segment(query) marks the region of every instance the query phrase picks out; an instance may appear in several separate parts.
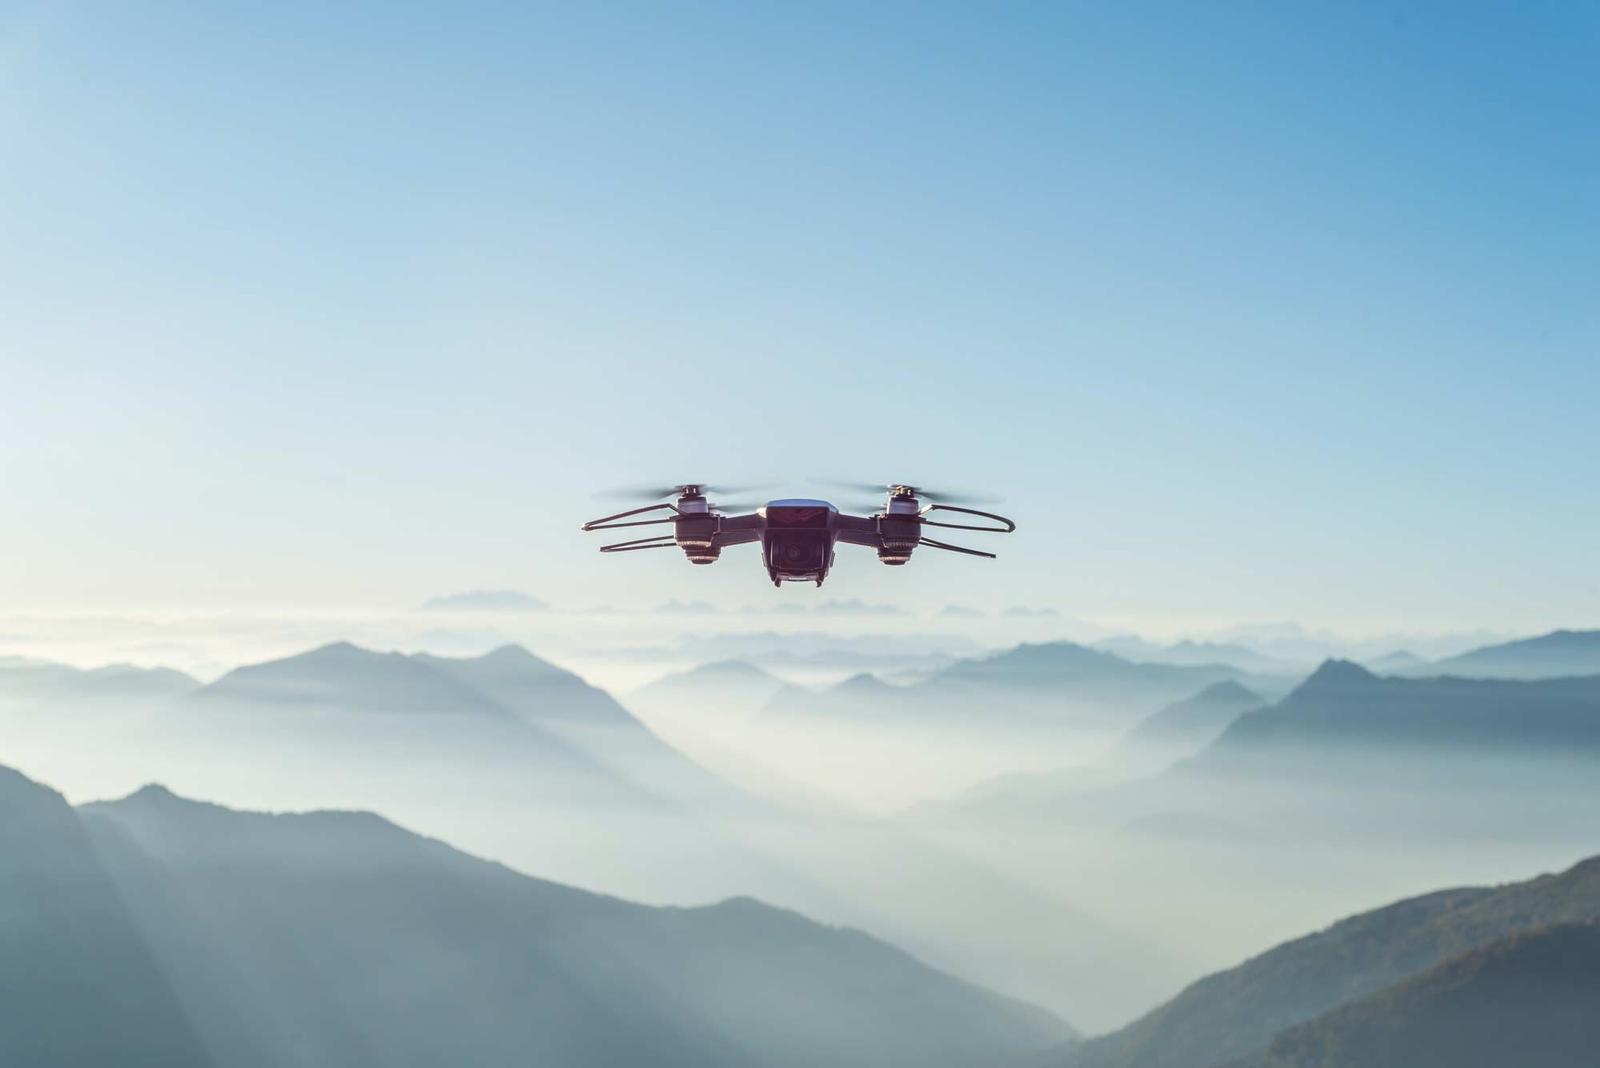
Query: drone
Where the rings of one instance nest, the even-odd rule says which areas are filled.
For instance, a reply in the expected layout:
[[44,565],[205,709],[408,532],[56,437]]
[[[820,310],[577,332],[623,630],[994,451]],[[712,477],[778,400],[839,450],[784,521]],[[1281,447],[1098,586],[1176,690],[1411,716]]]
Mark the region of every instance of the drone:
[[[839,484],[858,492],[886,492],[885,504],[869,515],[846,514],[826,500],[807,498],[778,498],[758,507],[726,506],[710,503],[707,495],[739,491],[700,483],[686,483],[670,487],[621,491],[625,495],[648,499],[671,498],[584,523],[582,531],[599,531],[658,524],[673,524],[672,533],[600,546],[602,554],[677,547],[696,565],[714,564],[727,546],[760,542],[764,565],[773,584],[813,582],[820,587],[833,566],[836,543],[874,548],[881,564],[903,567],[919,546],[992,559],[996,554],[950,544],[924,536],[927,527],[1011,534],[1017,526],[1007,517],[950,503],[958,498],[902,483],[882,485]],[[928,519],[931,513],[948,513],[991,521],[985,525]],[[636,518],[662,511],[671,514],[652,518]]]

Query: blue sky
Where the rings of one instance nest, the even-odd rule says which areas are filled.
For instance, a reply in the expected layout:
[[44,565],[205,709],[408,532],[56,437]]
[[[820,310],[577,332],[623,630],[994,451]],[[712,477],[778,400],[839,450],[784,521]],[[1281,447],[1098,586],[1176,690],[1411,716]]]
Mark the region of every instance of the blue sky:
[[896,572],[850,557],[822,593],[920,605],[1049,603],[1074,616],[1172,622],[1277,619],[1376,627],[1595,625],[1600,619],[1600,316],[1599,10],[1592,5],[1071,4],[123,5],[17,3],[0,8],[0,600],[28,611],[406,604],[452,589],[510,585],[562,603],[696,598],[734,605],[807,594],[767,589],[754,556],[695,570],[669,556],[600,559],[576,529],[599,486],[678,478],[773,479],[780,494],[815,476],[993,486],[1022,525],[997,564],[947,557]]

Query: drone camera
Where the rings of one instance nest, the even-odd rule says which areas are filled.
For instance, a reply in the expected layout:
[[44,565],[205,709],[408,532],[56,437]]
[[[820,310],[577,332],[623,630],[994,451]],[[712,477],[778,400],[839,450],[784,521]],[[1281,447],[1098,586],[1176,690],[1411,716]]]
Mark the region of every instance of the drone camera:
[[809,578],[826,569],[831,540],[824,532],[801,534],[775,534],[770,538],[768,548],[768,568],[776,574]]

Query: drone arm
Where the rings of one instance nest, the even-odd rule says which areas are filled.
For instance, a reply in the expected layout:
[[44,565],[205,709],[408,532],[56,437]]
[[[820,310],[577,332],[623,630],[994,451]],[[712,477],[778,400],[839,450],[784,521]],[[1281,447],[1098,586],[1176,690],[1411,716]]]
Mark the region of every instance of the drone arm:
[[923,518],[923,525],[947,528],[1000,533],[1010,533],[1015,531],[1017,525],[1008,518],[992,513],[949,505],[934,503],[925,507],[920,514],[924,516],[933,511],[946,511],[976,516],[996,521],[1000,526],[982,526],[966,524],[945,523]]
[[759,541],[765,529],[765,519],[759,514],[752,513],[744,515],[718,516],[717,540],[720,545],[742,544]]
[[[626,511],[584,523],[580,529],[588,531],[673,522],[680,513],[675,505],[668,503],[660,503]],[[648,513],[664,509],[671,511],[672,515],[664,518],[626,522],[618,522],[634,516]]]
[[625,542],[611,544],[600,547],[600,552],[607,553],[656,548],[669,548],[676,547],[676,541],[670,536],[662,535]]
[[841,513],[834,517],[834,527],[838,542],[876,548],[881,546],[881,538],[877,518],[855,516]]
[[945,550],[992,559],[996,559],[996,554],[949,544],[926,538],[921,538],[917,544]]

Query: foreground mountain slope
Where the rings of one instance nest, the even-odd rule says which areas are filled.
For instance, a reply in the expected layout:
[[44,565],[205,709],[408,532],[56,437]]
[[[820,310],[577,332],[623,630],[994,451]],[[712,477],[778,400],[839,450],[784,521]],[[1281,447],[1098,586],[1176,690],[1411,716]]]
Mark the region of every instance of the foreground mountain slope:
[[536,1063],[547,1067],[621,1065],[972,1065],[1024,1054],[1071,1035],[1050,1015],[954,979],[858,932],[829,928],[743,898],[700,909],[650,908],[522,876],[361,813],[252,814],[186,801],[154,786],[118,802],[84,806],[82,818],[214,1055],[229,1066],[340,1064]]
[[113,886],[72,808],[60,795],[8,768],[0,768],[0,1064],[22,1066],[117,1064],[161,1068],[205,1065],[209,1062],[155,956]]
[[1075,1068],[1207,1068],[1257,1054],[1281,1031],[1347,1003],[1368,996],[1442,962],[1534,926],[1600,921],[1600,856],[1563,872],[1501,887],[1448,890],[1410,899],[1341,921],[1326,930],[1284,944],[1227,971],[1199,980],[1166,1004],[1119,1031],[1088,1042],[1067,1061]]
[[1570,924],[1526,930],[1452,959],[1408,981],[1285,1032],[1273,1041],[1266,1054],[1238,1063],[1234,1068],[1505,1068],[1592,1068],[1600,1057],[1600,927],[1590,924]]

